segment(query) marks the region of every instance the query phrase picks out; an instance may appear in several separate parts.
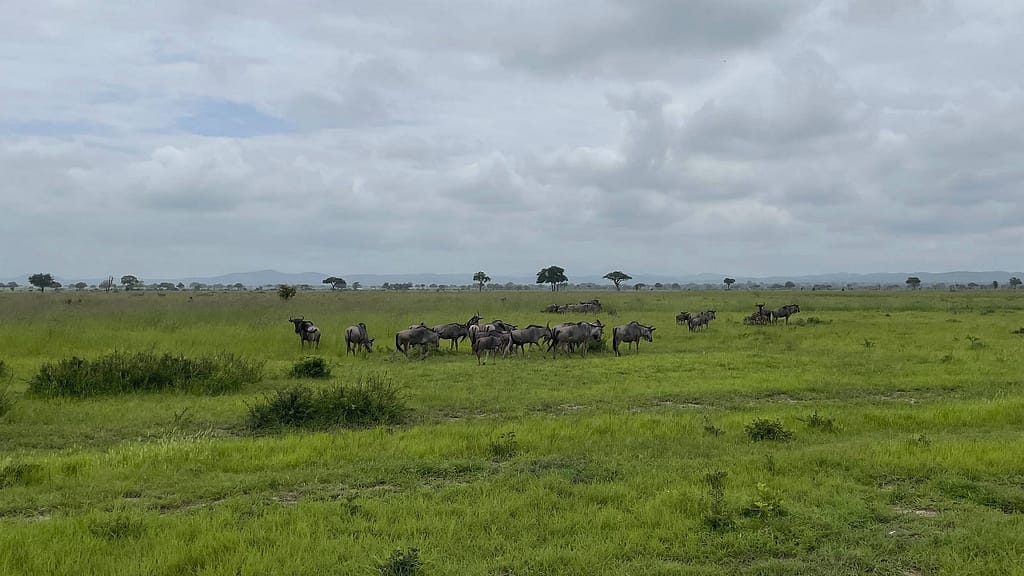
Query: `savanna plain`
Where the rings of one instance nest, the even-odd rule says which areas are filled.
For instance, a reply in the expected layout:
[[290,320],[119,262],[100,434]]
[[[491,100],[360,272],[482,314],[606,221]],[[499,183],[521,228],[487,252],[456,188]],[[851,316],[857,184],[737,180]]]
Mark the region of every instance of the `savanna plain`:
[[[1024,574],[1024,291],[744,292],[303,292],[285,302],[272,292],[1,293],[0,302],[0,574],[284,574],[535,575],[548,574],[797,574],[970,575]],[[608,349],[553,358],[539,350],[479,365],[464,342],[459,352],[394,353],[394,333],[414,323],[463,322],[476,314],[521,325],[598,318],[608,327],[636,320],[656,327],[653,340],[616,358]],[[236,388],[73,395],[43,394],[32,383],[45,365],[115,353],[239,358],[259,368]],[[253,427],[256,409],[295,391],[354,389],[381,382],[403,409],[386,423],[346,422],[306,427]],[[759,302],[801,305],[788,325],[750,326],[741,321]],[[362,320],[376,341],[373,353],[345,355],[343,329]],[[324,334],[318,351],[303,350],[288,318],[299,314],[316,322]],[[596,316],[544,314],[543,306],[598,297],[605,308]],[[717,319],[697,334],[674,322],[677,312],[717,309]],[[324,360],[332,374],[316,379],[291,377],[292,368],[311,354]]]

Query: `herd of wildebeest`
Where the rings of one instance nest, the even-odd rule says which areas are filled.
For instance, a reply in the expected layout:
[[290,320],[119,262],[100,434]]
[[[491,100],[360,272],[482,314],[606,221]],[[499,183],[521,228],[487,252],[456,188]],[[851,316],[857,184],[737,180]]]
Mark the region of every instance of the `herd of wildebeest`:
[[[440,340],[449,340],[449,349],[458,350],[460,342],[468,339],[479,363],[486,362],[492,353],[501,354],[503,358],[542,345],[555,357],[561,352],[586,354],[592,342],[602,341],[605,327],[600,321],[565,322],[543,326],[531,324],[523,328],[496,319],[484,324],[479,314],[475,314],[464,323],[450,323],[429,327],[422,322],[395,333],[395,349],[407,356],[411,346],[418,346],[425,356],[428,347],[438,348]],[[628,351],[635,344],[637,352],[641,341],[653,342],[655,327],[642,324],[635,320],[612,328],[612,348],[616,356],[621,356],[620,344],[625,343]],[[775,324],[782,318],[787,324],[790,316],[801,311],[797,304],[786,305],[776,309],[765,309],[765,304],[756,304],[758,310],[743,319],[744,324],[759,325]],[[345,329],[346,354],[373,351],[374,338],[369,337],[365,323],[360,322]],[[301,317],[289,318],[302,346],[319,347],[321,332],[314,323]],[[716,316],[716,310],[706,310],[698,313],[680,312],[676,317],[676,324],[685,324],[690,332],[703,331]],[[592,310],[598,301],[588,301],[579,303]],[[563,312],[566,310],[547,307],[544,312]]]

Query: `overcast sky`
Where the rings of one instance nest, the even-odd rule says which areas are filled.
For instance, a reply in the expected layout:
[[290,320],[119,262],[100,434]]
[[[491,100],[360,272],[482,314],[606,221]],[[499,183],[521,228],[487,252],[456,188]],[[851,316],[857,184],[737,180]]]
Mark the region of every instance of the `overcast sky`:
[[0,278],[41,271],[72,278],[132,274],[145,278],[209,275],[270,268],[288,272],[363,273],[488,271],[491,275],[529,274],[549,265],[562,266],[568,275],[616,270],[673,274],[711,272],[747,276],[847,272],[1021,269],[1024,221],[1024,3],[1005,0],[622,0],[555,2],[531,0],[291,1],[250,0],[147,2],[11,0],[0,3]]

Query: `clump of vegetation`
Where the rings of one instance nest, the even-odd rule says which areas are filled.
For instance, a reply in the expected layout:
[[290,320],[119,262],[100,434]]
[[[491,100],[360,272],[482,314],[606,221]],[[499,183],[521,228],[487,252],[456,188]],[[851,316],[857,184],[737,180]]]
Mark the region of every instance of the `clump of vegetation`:
[[381,576],[420,576],[423,572],[422,567],[422,563],[419,557],[419,549],[412,547],[405,551],[398,549],[394,550],[391,554],[388,559],[378,564],[378,571]]
[[787,441],[792,439],[793,433],[785,429],[779,420],[771,420],[763,418],[757,418],[745,427],[745,431],[748,437],[753,441]]
[[294,286],[285,284],[282,284],[278,286],[277,294],[283,301],[287,301],[296,295],[298,289]]
[[971,349],[980,349],[985,346],[984,342],[980,338],[971,335],[967,335],[966,338],[970,343],[969,345]]
[[1024,335],[1024,327],[1022,327],[1015,330],[1011,331],[1012,334],[1020,335]]
[[294,363],[289,374],[293,378],[328,378],[331,374],[331,368],[324,358],[317,356],[307,356],[302,359]]
[[798,418],[810,428],[832,433],[837,431],[836,430],[834,419],[822,416],[815,412],[806,418]]
[[369,376],[351,387],[340,385],[315,391],[306,385],[295,385],[275,392],[249,407],[248,426],[253,432],[265,432],[284,428],[327,429],[340,427],[349,428],[396,424],[403,421],[408,411],[404,399],[392,382],[385,376]]
[[179,391],[200,394],[220,394],[240,389],[243,385],[261,380],[263,375],[264,362],[229,354],[192,358],[167,353],[160,355],[150,352],[127,353],[115,352],[93,360],[74,357],[53,363],[45,363],[29,383],[29,392],[44,397],[85,397],[98,395],[164,391]]
[[0,462],[0,489],[15,486],[22,486],[31,484],[38,480],[42,472],[42,468],[40,465],[21,462],[17,460],[9,458]]
[[491,458],[496,461],[504,461],[515,457],[518,452],[518,443],[514,431],[510,431],[499,435],[497,439],[492,441],[488,445],[488,452]]
[[719,531],[732,527],[733,519],[725,504],[725,480],[728,475],[727,471],[717,470],[704,474],[704,481],[707,487],[708,499],[708,507],[703,516],[704,523],[713,530]]
[[785,515],[785,510],[780,492],[774,489],[770,488],[767,484],[758,482],[757,487],[757,495],[748,506],[743,509],[743,516],[755,517],[763,519],[767,519],[771,517]]
[[145,530],[145,525],[142,519],[123,511],[109,515],[105,515],[92,518],[88,524],[88,531],[95,537],[110,541],[141,537]]
[[873,341],[868,338],[864,338],[862,345],[867,349],[871,349],[875,346],[875,342]]
[[587,346],[588,353],[591,352],[607,352],[609,349],[607,338],[603,337],[597,340],[589,340]]
[[0,390],[0,417],[2,417],[10,411],[13,406],[14,402],[10,396],[7,389],[7,384],[3,381],[13,378],[10,370],[7,366],[4,360],[0,360],[0,386],[4,386]]
[[717,437],[725,434],[725,431],[712,423],[710,419],[706,415],[702,418],[704,419],[703,428],[704,434]]
[[811,316],[811,317],[796,319],[793,323],[798,326],[806,326],[827,325],[831,324],[833,320],[823,320],[815,316]]
[[927,436],[923,434],[915,434],[909,439],[909,443],[913,446],[916,446],[924,448],[930,447],[932,443],[931,439]]

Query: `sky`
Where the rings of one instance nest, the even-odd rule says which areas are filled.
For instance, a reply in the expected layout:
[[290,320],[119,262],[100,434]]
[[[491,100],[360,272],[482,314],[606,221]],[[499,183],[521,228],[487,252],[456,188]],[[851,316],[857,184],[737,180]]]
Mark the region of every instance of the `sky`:
[[215,1],[134,2],[11,0],[0,4],[0,277],[46,271],[62,277],[190,277],[263,269],[348,274],[485,271],[491,275],[529,274],[553,264],[573,273],[634,272],[763,276],[824,273],[1020,269],[1024,227],[1024,3],[992,0],[600,0],[557,3],[537,0]]

